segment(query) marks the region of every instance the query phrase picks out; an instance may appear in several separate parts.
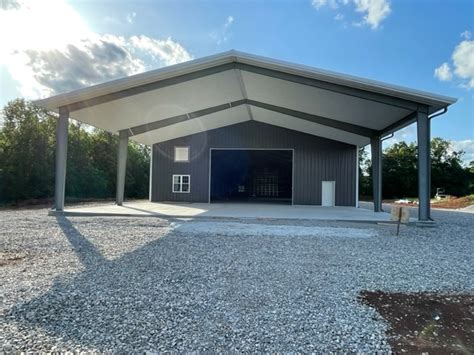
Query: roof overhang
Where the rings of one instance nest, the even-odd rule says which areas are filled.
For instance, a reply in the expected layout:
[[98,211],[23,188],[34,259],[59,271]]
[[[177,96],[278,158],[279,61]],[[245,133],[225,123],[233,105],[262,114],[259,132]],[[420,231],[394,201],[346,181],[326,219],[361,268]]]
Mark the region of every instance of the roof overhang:
[[432,115],[454,103],[456,99],[378,82],[233,51],[220,54],[116,80],[37,101],[36,105],[52,110],[67,110],[72,118],[113,133],[126,130],[131,139],[147,145],[251,120],[258,121],[359,146],[368,144],[371,137],[389,134],[415,121],[418,110]]

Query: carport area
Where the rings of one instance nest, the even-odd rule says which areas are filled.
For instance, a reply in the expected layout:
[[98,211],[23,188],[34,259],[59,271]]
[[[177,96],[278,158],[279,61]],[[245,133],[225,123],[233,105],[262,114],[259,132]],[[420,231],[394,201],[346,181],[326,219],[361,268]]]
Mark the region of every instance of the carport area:
[[133,202],[125,202],[122,206],[107,204],[94,204],[85,206],[69,207],[62,212],[51,210],[49,215],[81,216],[85,217],[94,216],[127,217],[155,217],[178,218],[193,218],[218,219],[223,218],[246,219],[299,220],[321,220],[344,221],[378,223],[379,222],[390,222],[390,214],[383,212],[376,213],[369,209],[361,208],[337,206],[333,207],[292,205],[269,203],[210,203],[157,203],[146,201],[137,201]]
[[[313,139],[312,143],[323,139],[351,146],[355,151],[370,144],[374,212],[382,212],[382,141],[395,132],[413,123],[417,126],[418,188],[418,221],[431,221],[430,201],[431,195],[430,120],[444,113],[457,99],[426,92],[234,51],[227,52],[116,80],[37,101],[35,105],[58,112],[56,139],[55,198],[54,210],[60,214],[65,210],[65,192],[69,117],[117,135],[118,135],[116,193],[116,206],[106,207],[111,211],[121,211],[127,207],[119,207],[124,203],[128,145],[129,140],[149,146],[197,135],[208,137],[212,131],[240,124],[251,125],[255,122],[301,133]],[[259,162],[257,171],[252,171],[252,162],[233,167],[237,171],[225,170],[223,166],[213,173],[223,175],[222,186],[212,185],[207,173],[211,171],[207,154],[209,148],[294,148],[293,143],[285,140],[274,141],[274,137],[261,128],[258,139],[233,146],[206,140],[202,155],[191,146],[189,157],[168,169],[153,152],[150,161],[150,201],[167,201],[208,202],[212,199],[216,201],[261,200],[282,201],[299,198],[300,203],[308,204],[300,196],[314,196],[310,204],[358,206],[358,162],[356,156],[350,163],[350,168],[338,166],[339,159],[335,146],[320,146],[309,155],[298,148],[295,152],[295,173],[290,181],[288,164],[276,167],[271,164],[262,164],[262,158],[252,157],[253,162]],[[325,196],[343,196],[351,202],[339,203],[336,197],[324,199],[323,191],[329,191]],[[343,184],[336,182],[338,173],[351,178]],[[322,153],[327,159],[314,159],[316,152]],[[229,144],[238,137],[232,135],[227,138]],[[207,206],[204,211],[215,211],[215,206]],[[248,131],[241,136],[249,137]],[[287,210],[291,214],[297,210]]]

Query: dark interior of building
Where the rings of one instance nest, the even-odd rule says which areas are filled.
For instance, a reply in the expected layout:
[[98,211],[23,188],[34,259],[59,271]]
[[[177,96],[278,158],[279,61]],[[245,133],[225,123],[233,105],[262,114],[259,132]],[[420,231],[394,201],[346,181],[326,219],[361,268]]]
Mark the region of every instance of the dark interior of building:
[[211,159],[211,201],[268,202],[291,203],[292,195],[292,150],[212,150]]

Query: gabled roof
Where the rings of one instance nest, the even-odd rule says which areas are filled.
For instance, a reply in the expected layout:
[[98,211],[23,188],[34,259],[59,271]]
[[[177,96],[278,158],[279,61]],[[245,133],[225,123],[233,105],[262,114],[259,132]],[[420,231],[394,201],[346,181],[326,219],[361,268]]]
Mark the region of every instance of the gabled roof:
[[135,75],[36,101],[37,105],[53,110],[65,107],[73,118],[113,133],[126,130],[133,139],[141,143],[150,144],[250,120],[259,121],[360,146],[367,144],[373,135],[390,133],[413,122],[418,110],[431,114],[454,103],[457,99],[388,84],[234,51],[219,54]]

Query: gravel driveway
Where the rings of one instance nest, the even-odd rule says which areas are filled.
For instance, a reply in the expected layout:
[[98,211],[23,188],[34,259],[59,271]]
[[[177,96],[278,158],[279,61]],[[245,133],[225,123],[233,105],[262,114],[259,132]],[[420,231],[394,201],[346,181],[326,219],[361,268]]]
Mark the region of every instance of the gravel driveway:
[[439,222],[439,228],[403,227],[399,237],[394,237],[394,226],[291,221],[169,221],[156,218],[49,218],[44,210],[0,211],[0,308],[0,350],[66,350],[127,352],[132,351],[299,351],[303,352],[354,351],[368,352],[389,350],[385,335],[386,324],[374,310],[357,302],[360,290],[473,292],[474,214],[434,211],[433,215]]

